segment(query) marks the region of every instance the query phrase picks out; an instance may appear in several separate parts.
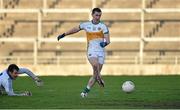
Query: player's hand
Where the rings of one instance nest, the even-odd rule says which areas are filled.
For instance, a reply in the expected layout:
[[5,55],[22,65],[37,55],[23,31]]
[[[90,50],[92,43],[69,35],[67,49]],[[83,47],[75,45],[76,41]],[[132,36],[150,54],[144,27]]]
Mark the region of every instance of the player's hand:
[[37,77],[35,78],[35,82],[38,87],[43,86],[43,81]]
[[39,79],[37,80],[35,80],[35,82],[38,87],[43,86],[43,81]]
[[57,37],[57,39],[58,41],[64,37],[65,37],[65,33],[62,34]]
[[109,44],[106,42],[100,42],[100,46],[103,48]]
[[29,91],[25,91],[23,94],[23,96],[32,96],[32,93]]

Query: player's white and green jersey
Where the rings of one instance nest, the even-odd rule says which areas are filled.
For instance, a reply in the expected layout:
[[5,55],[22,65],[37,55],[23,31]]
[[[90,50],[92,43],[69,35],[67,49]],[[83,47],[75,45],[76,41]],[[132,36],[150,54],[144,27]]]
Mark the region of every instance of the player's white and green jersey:
[[[10,96],[21,96],[24,94],[18,94],[14,93],[13,89],[12,84],[13,79],[7,71],[7,69],[4,70],[4,71],[0,73],[0,89],[5,89],[5,92]],[[36,77],[31,71],[25,68],[19,68],[19,69],[18,73],[21,74],[25,73],[33,79],[37,78]]]
[[98,24],[93,24],[92,21],[88,21],[90,22],[85,22],[80,24],[79,26],[81,30],[85,30],[86,32],[88,47],[88,58],[93,57],[98,57],[99,61],[99,63],[103,64],[104,63],[105,53],[104,54],[105,49],[100,46],[100,43],[104,41],[104,34],[109,34],[109,31],[107,27],[103,22],[99,22]]
[[103,22],[99,22],[98,24],[93,24],[92,21],[88,21],[90,22],[85,22],[80,24],[80,28],[81,30],[85,30],[86,31],[88,46],[88,50],[99,51],[104,51],[104,48],[103,48],[99,45],[101,41],[102,42],[104,39],[104,34],[109,34],[109,31],[107,27]]

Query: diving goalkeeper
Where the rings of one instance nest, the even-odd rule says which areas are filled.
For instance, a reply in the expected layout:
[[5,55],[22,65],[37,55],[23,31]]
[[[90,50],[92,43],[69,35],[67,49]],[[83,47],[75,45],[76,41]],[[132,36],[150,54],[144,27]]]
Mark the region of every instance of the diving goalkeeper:
[[16,93],[13,91],[13,87],[12,86],[13,80],[14,80],[19,76],[17,75],[25,73],[29,76],[34,80],[37,85],[38,86],[42,86],[43,84],[43,82],[28,69],[26,68],[20,68],[15,64],[10,64],[7,69],[6,69],[2,72],[0,74],[0,95],[5,94],[7,94],[9,96],[30,96],[33,94],[29,91],[25,91],[21,93]]

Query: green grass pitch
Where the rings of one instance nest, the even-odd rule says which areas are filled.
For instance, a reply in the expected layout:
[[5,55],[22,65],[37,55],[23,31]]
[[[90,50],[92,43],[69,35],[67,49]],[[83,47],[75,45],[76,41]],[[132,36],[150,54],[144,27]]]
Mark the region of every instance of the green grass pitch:
[[[81,98],[80,93],[87,83],[89,76],[69,76],[65,77],[59,76],[45,76],[40,78],[44,81],[44,86],[40,88],[36,87],[34,82],[28,77],[20,77],[13,83],[14,91],[22,91],[27,90],[32,92],[34,96],[28,97],[9,97],[5,95],[0,96],[0,108],[13,108],[17,109],[22,108],[34,108],[38,109],[43,108],[51,109],[56,108],[65,108],[84,109],[82,108],[89,109],[91,108],[96,109],[125,109],[123,108],[130,109],[156,109],[154,108],[163,109],[180,109],[180,76],[104,76],[105,84],[105,89],[100,88],[97,84],[94,87],[90,92],[87,98]],[[121,87],[122,83],[127,80],[131,80],[135,83],[136,89],[133,93],[127,94],[121,91]]]

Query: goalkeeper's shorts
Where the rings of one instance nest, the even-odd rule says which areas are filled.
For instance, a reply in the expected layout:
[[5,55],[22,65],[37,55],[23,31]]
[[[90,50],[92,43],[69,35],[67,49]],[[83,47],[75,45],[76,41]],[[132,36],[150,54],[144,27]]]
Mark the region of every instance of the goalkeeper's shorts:
[[104,64],[105,56],[105,52],[101,51],[97,52],[99,51],[88,51],[87,55],[89,60],[91,58],[93,57],[98,58],[98,62],[101,64]]

